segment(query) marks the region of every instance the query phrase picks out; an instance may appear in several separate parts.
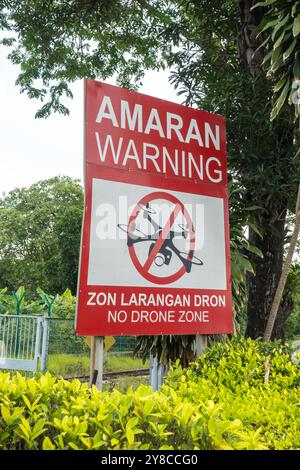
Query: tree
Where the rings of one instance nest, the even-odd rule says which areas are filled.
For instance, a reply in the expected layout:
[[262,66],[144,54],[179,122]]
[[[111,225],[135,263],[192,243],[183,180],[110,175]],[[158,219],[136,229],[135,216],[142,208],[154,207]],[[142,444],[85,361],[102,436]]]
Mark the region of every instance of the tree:
[[[296,159],[300,154],[300,125],[299,127],[300,106],[300,1],[291,2],[286,0],[271,0],[257,3],[256,6],[263,7],[267,10],[264,20],[259,26],[259,34],[263,34],[267,30],[267,36],[263,43],[267,50],[264,61],[267,73],[276,83],[274,89],[273,106],[271,114],[271,120],[274,120],[287,105],[292,105],[295,109],[294,141],[296,152]],[[297,200],[295,206],[295,215],[296,215],[294,228],[281,275],[277,287],[264,334],[264,340],[269,341],[273,331],[276,320],[278,325],[278,313],[285,286],[289,273],[300,230],[300,182],[299,180]],[[283,324],[284,317],[281,320]]]
[[77,282],[78,256],[80,241],[80,231],[83,207],[83,191],[81,186],[77,181],[67,177],[56,177],[33,184],[30,188],[16,189],[9,193],[0,200],[0,221],[1,225],[0,240],[0,284],[14,290],[20,285],[25,285],[33,295],[38,286],[52,293],[62,292],[69,287],[75,294]]
[[[271,120],[275,119],[286,105],[293,106],[295,110],[295,121],[299,118],[300,112],[300,95],[299,97],[300,79],[300,0],[289,1],[287,0],[269,0],[256,3],[254,7],[263,7],[265,11],[264,20],[259,26],[257,36],[265,35],[263,44],[265,49],[264,65],[268,75],[275,83],[274,87],[273,106],[271,116]],[[295,146],[299,149],[300,145],[299,141],[295,141]],[[294,130],[297,135],[299,127]]]
[[287,315],[287,320],[285,324],[285,335],[287,339],[293,340],[295,337],[300,335],[300,265],[295,263],[290,269],[284,292],[283,301],[285,304],[287,309],[291,308],[292,312],[291,315]]
[[[295,263],[290,266],[283,294],[281,300],[280,307],[282,311],[282,320],[284,324],[284,334],[283,339],[295,339],[295,336],[299,334],[300,322],[299,312],[300,290],[300,264]],[[275,329],[277,325],[275,322]]]
[[[223,37],[222,47],[214,47],[214,38],[208,39],[210,44],[201,58],[201,67],[198,60],[192,67],[184,50],[182,54],[182,64],[177,73],[173,74],[173,80],[183,92],[192,89],[191,103],[204,106],[222,113],[227,117],[228,128],[227,132],[230,168],[237,184],[245,189],[244,202],[245,206],[260,206],[253,215],[258,232],[250,225],[249,234],[250,241],[261,250],[264,255],[261,259],[254,254],[250,257],[256,273],[248,276],[248,322],[246,334],[253,337],[263,336],[267,319],[281,272],[284,248],[286,240],[286,210],[293,207],[299,172],[299,166],[293,158],[291,118],[288,110],[280,116],[280,120],[270,123],[269,118],[272,107],[272,83],[267,77],[262,67],[263,55],[260,50],[253,56],[263,40],[257,40],[255,29],[262,19],[262,10],[251,10],[252,2],[239,2],[240,10],[240,25],[237,25],[237,15],[232,6],[228,10],[228,4],[224,4],[223,14],[210,17],[199,13],[194,15],[201,23],[198,30],[202,30],[206,27]],[[235,38],[226,31],[226,27],[233,31],[234,25],[238,26],[238,48]],[[292,176],[288,167],[291,163],[293,172]]]
[[272,300],[281,274],[284,248],[286,240],[286,213],[292,206],[299,177],[299,166],[292,156],[291,113],[286,109],[275,122],[269,123],[272,97],[272,82],[267,78],[262,66],[263,56],[263,39],[256,36],[255,29],[263,18],[262,6],[252,10],[253,0],[149,0],[47,1],[15,1],[3,2],[1,28],[14,33],[3,41],[12,48],[9,56],[12,61],[21,65],[22,71],[17,81],[23,92],[44,102],[36,116],[47,116],[52,111],[68,113],[61,97],[70,95],[67,83],[86,76],[105,79],[114,74],[119,84],[126,86],[138,86],[146,69],[168,67],[172,69],[171,80],[188,104],[223,114],[227,117],[229,166],[233,182],[243,193],[243,208],[253,207],[253,224],[249,225],[250,244],[259,247],[263,257],[253,252],[251,259],[255,273],[248,278],[248,318],[247,335],[254,337],[263,335]]

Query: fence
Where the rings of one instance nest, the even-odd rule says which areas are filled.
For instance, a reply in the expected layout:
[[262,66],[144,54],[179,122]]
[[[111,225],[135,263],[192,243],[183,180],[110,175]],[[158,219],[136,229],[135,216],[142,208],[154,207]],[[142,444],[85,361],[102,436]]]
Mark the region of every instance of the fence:
[[[74,319],[58,318],[52,317],[48,319],[49,323],[49,335],[48,358],[47,369],[53,374],[59,376],[70,376],[87,375],[90,371],[90,355],[89,338],[80,337],[76,336],[74,328]],[[117,336],[114,344],[105,356],[106,360],[110,356],[120,355],[125,356],[131,355],[135,347],[136,342],[135,337]]]
[[39,360],[41,361],[41,370],[44,371],[46,367],[46,356],[47,330],[47,323],[43,317],[22,315],[0,315],[0,369],[14,369],[24,371],[38,372]]
[[[74,318],[58,318],[39,316],[17,315],[0,315],[0,369],[28,371],[35,372],[49,370],[53,375],[63,376],[88,374],[90,365],[90,350],[86,338],[76,336],[74,328]],[[110,355],[131,354],[135,346],[135,337],[118,336],[115,343],[109,351]]]
[[[56,318],[52,317],[48,318],[49,324],[49,354],[85,354],[89,352],[89,347],[84,337],[80,337],[76,336],[74,328],[74,318]],[[133,352],[136,342],[135,337],[119,336],[114,337],[116,342],[113,345],[110,350],[111,353],[128,353]]]

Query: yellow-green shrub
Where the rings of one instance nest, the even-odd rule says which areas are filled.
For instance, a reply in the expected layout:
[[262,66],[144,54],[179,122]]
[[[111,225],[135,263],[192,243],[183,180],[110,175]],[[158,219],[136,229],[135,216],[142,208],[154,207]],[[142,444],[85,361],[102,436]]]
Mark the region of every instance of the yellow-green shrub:
[[[0,449],[295,449],[300,448],[300,407],[299,388],[300,378],[299,367],[292,364],[280,346],[267,347],[256,341],[234,340],[224,345],[217,345],[200,358],[198,362],[185,371],[176,366],[171,369],[168,379],[160,392],[152,393],[150,387],[140,386],[137,391],[130,390],[124,394],[117,391],[101,393],[94,388],[90,389],[77,381],[69,382],[57,379],[48,374],[35,378],[25,378],[20,375],[0,374]],[[269,370],[268,381],[265,373]]]

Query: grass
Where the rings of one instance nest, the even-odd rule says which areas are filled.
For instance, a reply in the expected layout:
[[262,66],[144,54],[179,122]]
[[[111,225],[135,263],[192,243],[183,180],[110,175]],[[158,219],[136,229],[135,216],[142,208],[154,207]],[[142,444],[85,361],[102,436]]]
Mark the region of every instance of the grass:
[[71,376],[84,375],[89,373],[89,369],[90,359],[88,356],[77,356],[62,354],[49,354],[47,364],[47,371],[54,375],[59,376]]
[[103,387],[104,392],[106,390],[111,391],[115,388],[124,393],[131,387],[135,390],[137,389],[139,385],[148,385],[150,384],[149,380],[149,376],[135,377],[124,377],[126,376],[118,378],[110,379],[109,382],[110,383],[104,382]]
[[148,359],[145,363],[139,358],[134,358],[130,356],[116,356],[110,355],[112,356],[108,356],[107,361],[104,367],[104,371],[111,372],[121,370],[125,370],[145,368],[149,367],[149,363]]
[[[84,375],[89,374],[90,366],[90,360],[89,356],[79,356],[63,354],[48,354],[47,370],[54,375],[59,376],[67,376]],[[141,359],[128,356],[120,356],[108,355],[104,367],[104,371],[111,372],[125,370],[145,368],[149,367],[149,363],[147,360],[144,364]]]

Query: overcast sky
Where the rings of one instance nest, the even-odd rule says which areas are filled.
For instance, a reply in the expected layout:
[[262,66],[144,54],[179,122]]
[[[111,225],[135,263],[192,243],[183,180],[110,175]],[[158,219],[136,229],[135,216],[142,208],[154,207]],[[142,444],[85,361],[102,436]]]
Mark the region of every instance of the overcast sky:
[[[15,84],[19,69],[7,59],[7,49],[2,46],[0,50],[0,101],[1,105],[0,120],[0,157],[1,161],[0,174],[0,195],[17,187],[28,186],[37,181],[58,175],[66,175],[82,179],[83,155],[83,84],[80,80],[71,86],[75,98],[69,102],[70,115],[65,117],[57,114],[52,115],[46,119],[34,119],[35,113],[40,106],[39,102],[28,98],[26,94],[20,94],[19,88]],[[171,101],[181,102],[181,98],[177,97],[174,90],[168,81],[166,72],[148,72],[143,86],[139,91],[144,93]],[[109,82],[114,84],[113,79]]]

